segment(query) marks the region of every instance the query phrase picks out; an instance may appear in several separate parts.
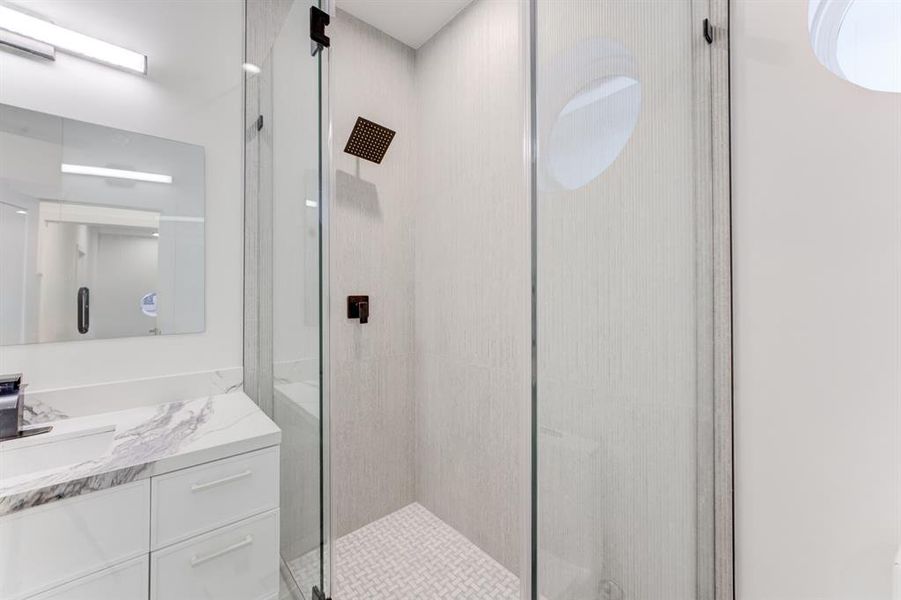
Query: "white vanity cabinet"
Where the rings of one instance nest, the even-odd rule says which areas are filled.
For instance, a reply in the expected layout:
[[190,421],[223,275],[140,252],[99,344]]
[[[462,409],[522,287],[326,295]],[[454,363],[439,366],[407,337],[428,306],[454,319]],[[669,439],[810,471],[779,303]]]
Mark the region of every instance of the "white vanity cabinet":
[[149,581],[149,556],[145,554],[138,558],[106,568],[101,571],[51,589],[46,592],[33,596],[28,600],[113,600],[139,598],[146,597]]
[[[71,596],[37,595],[42,592],[136,558],[146,557],[149,547],[150,481],[143,480],[53,502],[0,517],[0,600],[18,600],[26,598],[58,598]],[[106,589],[116,588],[116,582],[100,583]]]
[[272,510],[174,545],[151,554],[150,599],[155,600],[181,600],[214,598],[218,600],[268,600],[277,598],[279,581],[278,566],[278,510]]
[[273,447],[154,477],[151,481],[151,548],[155,550],[240,520],[278,507],[279,501],[278,473],[279,463],[278,447]]
[[279,454],[277,446],[152,478],[151,559],[150,598],[154,600],[182,600],[214,598],[218,600],[266,600],[277,597],[279,580],[278,565]]
[[60,500],[0,517],[0,600],[186,600],[214,598],[218,600],[267,600],[278,597],[279,571],[278,483],[279,447],[273,446],[98,491]]

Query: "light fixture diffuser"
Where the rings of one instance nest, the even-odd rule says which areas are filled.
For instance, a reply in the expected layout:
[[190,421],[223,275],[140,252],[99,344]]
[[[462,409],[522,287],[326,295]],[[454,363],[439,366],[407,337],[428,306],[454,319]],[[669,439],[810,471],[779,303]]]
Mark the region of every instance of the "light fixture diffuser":
[[12,9],[5,6],[0,6],[0,29],[8,31],[52,46],[59,50],[137,73],[147,74],[147,57],[137,52],[73,31],[38,18]]
[[37,56],[50,60],[55,60],[55,48],[48,44],[8,31],[0,29],[0,44]]
[[61,166],[62,173],[132,180],[159,183],[171,184],[173,180],[172,176],[168,175],[126,170],[63,163]]

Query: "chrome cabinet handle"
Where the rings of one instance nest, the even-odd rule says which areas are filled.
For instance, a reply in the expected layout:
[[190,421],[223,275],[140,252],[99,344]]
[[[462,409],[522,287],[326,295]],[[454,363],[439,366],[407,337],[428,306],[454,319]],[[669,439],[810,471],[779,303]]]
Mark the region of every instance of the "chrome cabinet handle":
[[204,556],[194,555],[190,560],[191,567],[196,567],[211,560],[215,559],[249,545],[253,543],[253,539],[252,535],[247,535],[245,538],[238,542],[220,550]]
[[242,472],[209,482],[195,484],[191,486],[191,491],[194,492],[202,491],[219,485],[242,479],[251,475],[252,471],[248,469]]

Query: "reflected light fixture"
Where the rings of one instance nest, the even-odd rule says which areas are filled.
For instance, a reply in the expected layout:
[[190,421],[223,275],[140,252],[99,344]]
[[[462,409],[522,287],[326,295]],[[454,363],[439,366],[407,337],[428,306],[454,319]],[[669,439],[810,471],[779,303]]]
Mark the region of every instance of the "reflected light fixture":
[[16,214],[22,215],[26,215],[29,213],[25,210],[15,210]]
[[61,173],[68,174],[85,175],[102,177],[159,183],[171,184],[173,180],[172,176],[168,175],[126,170],[63,163],[61,166]]
[[157,238],[159,238],[160,235],[159,232],[153,232],[152,235],[152,237]]
[[17,36],[21,36],[64,52],[137,73],[147,74],[147,57],[137,52],[70,30],[34,16],[0,5],[0,31],[0,39],[4,39],[3,33],[8,32]]
[[261,68],[253,63],[246,62],[242,64],[243,70],[250,74],[255,75],[261,73]]

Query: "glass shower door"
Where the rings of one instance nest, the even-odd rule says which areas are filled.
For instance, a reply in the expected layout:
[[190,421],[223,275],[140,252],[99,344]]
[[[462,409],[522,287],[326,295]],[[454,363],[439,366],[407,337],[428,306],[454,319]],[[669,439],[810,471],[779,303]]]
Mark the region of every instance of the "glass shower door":
[[552,600],[709,600],[714,597],[713,438],[714,293],[709,71],[711,47],[701,33],[708,2],[693,1],[535,0],[534,44],[537,155],[536,178],[536,370],[537,516],[537,597]]
[[262,35],[271,27],[272,45],[257,74],[260,119],[252,126],[259,138],[259,260],[260,404],[282,430],[280,540],[282,587],[292,600],[324,600],[329,592],[327,469],[327,389],[322,386],[327,337],[325,254],[328,248],[322,220],[327,207],[325,164],[327,141],[327,95],[328,51],[312,44],[310,35],[311,7],[319,8],[320,0],[296,0],[290,3],[262,3]]

